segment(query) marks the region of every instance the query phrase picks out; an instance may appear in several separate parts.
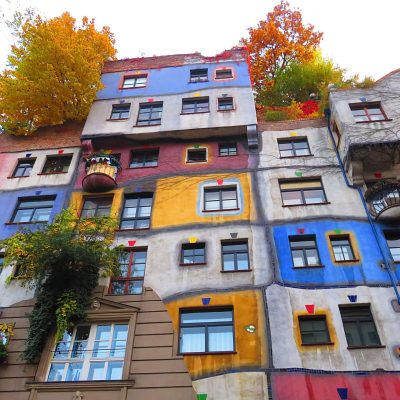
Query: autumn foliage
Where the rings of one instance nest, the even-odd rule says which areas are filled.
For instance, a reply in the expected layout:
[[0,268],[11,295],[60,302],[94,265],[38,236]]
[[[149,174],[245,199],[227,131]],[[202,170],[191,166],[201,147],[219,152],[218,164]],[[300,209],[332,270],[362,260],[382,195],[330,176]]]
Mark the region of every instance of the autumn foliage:
[[29,135],[41,126],[61,124],[70,120],[80,121],[85,119],[97,92],[102,86],[100,81],[101,71],[104,62],[115,56],[114,38],[108,27],[96,30],[94,21],[84,17],[81,26],[76,26],[76,20],[67,12],[60,16],[45,21],[40,16],[26,17],[15,31],[18,43],[12,47],[8,60],[9,67],[0,76],[0,125],[6,132],[17,135]]
[[246,46],[249,54],[249,62],[254,86],[257,91],[261,91],[265,88],[271,87],[278,76],[292,61],[303,62],[308,62],[313,59],[314,53],[320,42],[323,34],[314,30],[314,26],[309,24],[305,25],[302,20],[302,13],[298,10],[292,10],[288,1],[281,0],[279,4],[274,7],[273,11],[268,13],[265,20],[260,21],[256,28],[249,28],[249,37],[241,39],[241,43]]

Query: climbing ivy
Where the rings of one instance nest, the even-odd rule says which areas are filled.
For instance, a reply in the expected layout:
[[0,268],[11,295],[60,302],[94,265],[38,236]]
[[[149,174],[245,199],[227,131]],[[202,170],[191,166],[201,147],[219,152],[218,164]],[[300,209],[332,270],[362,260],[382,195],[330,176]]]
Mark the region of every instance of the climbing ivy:
[[30,325],[28,336],[24,352],[24,358],[29,362],[35,362],[41,353],[50,334],[55,331],[58,339],[62,337],[64,330],[69,330],[77,323],[85,319],[85,312],[100,275],[106,276],[118,274],[118,259],[121,247],[112,247],[116,222],[109,217],[93,218],[80,220],[71,210],[65,210],[55,218],[54,222],[36,231],[24,230],[5,240],[0,242],[0,248],[6,248],[5,263],[15,264],[18,274],[11,281],[17,280],[23,286],[36,289],[36,300],[34,308],[29,317]]

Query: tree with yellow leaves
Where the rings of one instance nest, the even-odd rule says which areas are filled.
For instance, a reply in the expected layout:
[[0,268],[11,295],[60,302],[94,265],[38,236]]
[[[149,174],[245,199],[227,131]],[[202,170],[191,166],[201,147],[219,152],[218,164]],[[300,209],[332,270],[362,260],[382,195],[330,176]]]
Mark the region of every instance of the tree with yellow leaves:
[[14,25],[14,34],[19,41],[12,48],[8,60],[9,67],[0,76],[0,125],[5,132],[16,135],[29,135],[42,126],[61,124],[71,120],[81,121],[85,119],[98,90],[102,88],[100,80],[102,67],[107,60],[115,57],[114,38],[108,27],[96,30],[94,21],[84,17],[81,26],[76,26],[76,20],[68,13],[64,13],[60,16],[47,20],[27,14]]

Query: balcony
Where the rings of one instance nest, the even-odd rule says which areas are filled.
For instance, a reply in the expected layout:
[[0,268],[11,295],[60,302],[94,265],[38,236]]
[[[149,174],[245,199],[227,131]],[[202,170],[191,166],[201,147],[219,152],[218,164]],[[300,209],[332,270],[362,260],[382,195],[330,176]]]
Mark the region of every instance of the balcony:
[[121,169],[120,163],[116,157],[109,154],[99,153],[95,154],[92,154],[86,158],[86,176],[82,179],[82,184],[84,191],[91,192],[103,192],[111,190],[115,188],[117,184],[116,179],[118,173]]
[[370,213],[376,220],[387,221],[392,221],[400,218],[400,183],[396,180],[382,180],[371,187],[365,192],[364,197],[368,204]]

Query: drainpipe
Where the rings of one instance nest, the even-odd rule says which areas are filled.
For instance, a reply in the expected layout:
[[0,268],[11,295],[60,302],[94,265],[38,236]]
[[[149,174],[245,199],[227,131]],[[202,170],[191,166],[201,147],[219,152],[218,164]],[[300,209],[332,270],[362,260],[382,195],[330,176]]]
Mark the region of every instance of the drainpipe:
[[397,301],[400,306],[400,295],[397,286],[396,282],[396,278],[392,270],[391,264],[386,255],[382,247],[377,229],[368,209],[364,196],[360,187],[350,183],[347,177],[341,157],[335,143],[332,131],[331,132],[330,124],[331,110],[328,108],[324,110],[325,117],[327,118],[328,128],[329,135],[339,163],[339,165],[347,187],[357,190],[359,195],[369,222],[372,231],[379,248],[386,269],[389,275],[391,283],[395,293]]

